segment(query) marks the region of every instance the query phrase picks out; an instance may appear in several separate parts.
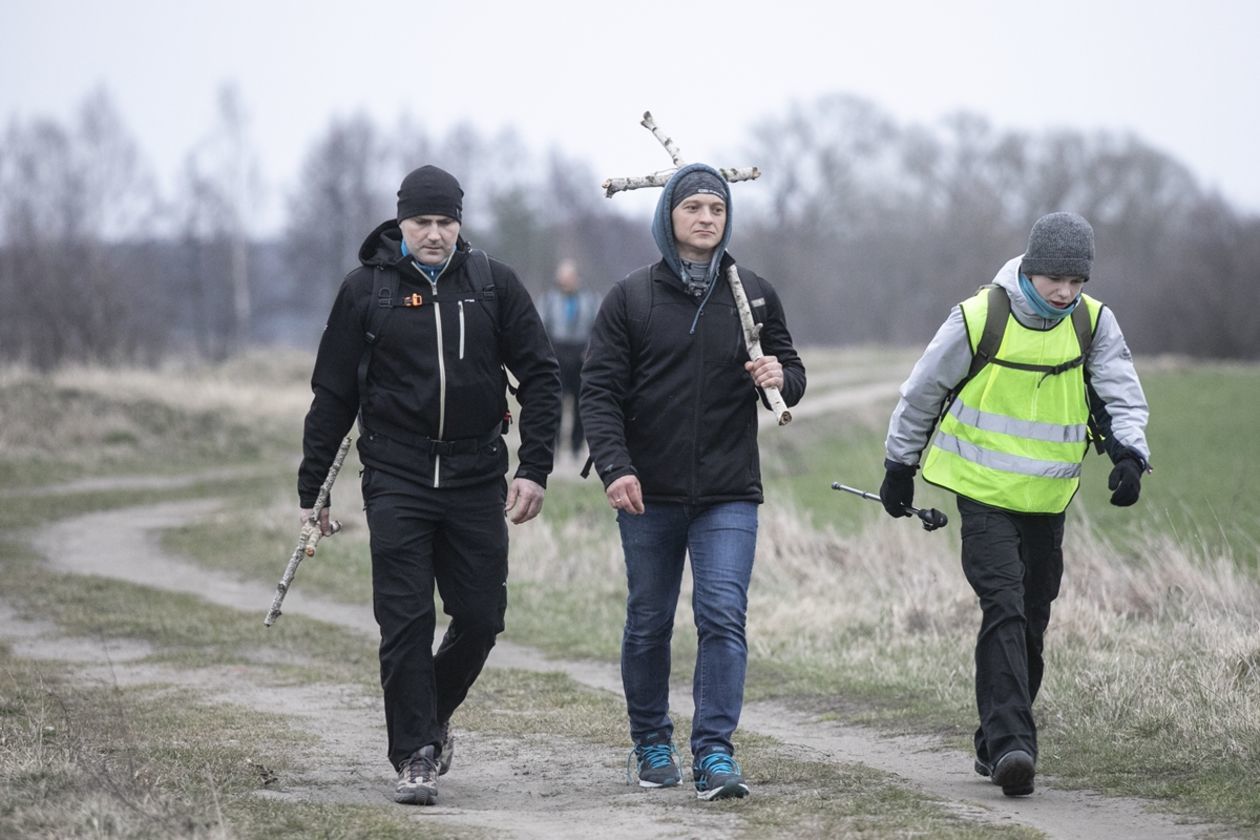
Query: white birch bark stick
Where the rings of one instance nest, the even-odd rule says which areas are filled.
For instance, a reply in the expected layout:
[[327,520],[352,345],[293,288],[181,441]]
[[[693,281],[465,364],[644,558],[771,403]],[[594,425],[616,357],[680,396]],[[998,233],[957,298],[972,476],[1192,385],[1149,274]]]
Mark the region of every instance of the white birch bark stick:
[[[281,606],[298,568],[304,558],[314,556],[319,541],[323,536],[318,524],[320,515],[327,504],[332,487],[348,453],[351,439],[348,435],[342,441],[325,479],[319,491],[309,519],[302,525],[295,548],[277,585],[276,593],[270,608],[264,620],[264,625],[270,627],[281,614]],[[330,522],[330,533],[336,533],[342,529],[339,522]]]
[[[618,192],[650,187],[663,187],[678,169],[670,169],[656,172],[649,175],[612,178],[606,179],[601,185],[607,198]],[[754,180],[761,175],[759,168],[755,167],[721,168],[717,170],[725,180],[731,183],[743,181]]]
[[685,164],[680,151],[672,139],[663,133],[657,125],[649,111],[645,111],[640,124],[649,129],[670,155],[676,168],[681,167]]
[[[760,344],[759,336],[762,325],[753,323],[751,308],[737,270],[737,266],[732,263],[727,272],[727,279],[733,294],[743,330],[747,349],[751,360],[755,361],[765,355]],[[766,386],[763,390],[780,426],[788,424],[793,417],[778,388]]]

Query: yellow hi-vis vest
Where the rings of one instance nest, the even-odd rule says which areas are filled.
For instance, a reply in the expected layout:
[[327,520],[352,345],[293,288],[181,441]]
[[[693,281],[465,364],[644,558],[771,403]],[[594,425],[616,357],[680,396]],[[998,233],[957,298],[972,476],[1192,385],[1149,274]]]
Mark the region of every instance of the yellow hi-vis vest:
[[[946,405],[937,433],[925,459],[922,474],[927,481],[984,504],[1021,513],[1056,514],[1064,511],[1078,489],[1082,462],[1088,445],[1088,407],[1081,343],[1070,316],[1046,331],[1026,328],[1009,314],[1000,344],[992,357]],[[984,289],[961,304],[972,352],[976,354],[989,308],[989,289]],[[1082,293],[1078,306],[1087,306],[1091,335],[1103,304]]]

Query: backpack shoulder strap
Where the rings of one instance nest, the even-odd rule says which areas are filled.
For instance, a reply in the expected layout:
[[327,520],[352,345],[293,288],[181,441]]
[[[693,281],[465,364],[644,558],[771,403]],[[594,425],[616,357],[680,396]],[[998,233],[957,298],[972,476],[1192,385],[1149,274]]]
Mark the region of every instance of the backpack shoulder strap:
[[471,249],[467,260],[469,278],[477,300],[490,317],[497,337],[501,332],[500,311],[489,258],[487,253],[480,249]]
[[1073,325],[1082,357],[1087,357],[1094,335],[1096,324],[1091,317],[1089,309],[1083,300],[1078,302],[1071,316]]
[[393,309],[399,286],[399,277],[397,272],[379,265],[374,270],[371,296],[367,302],[364,320],[364,331],[365,347],[357,369],[358,390],[360,403],[365,399],[367,377],[373,350],[383,332],[389,316]]
[[[993,360],[1001,344],[1011,310],[1009,296],[1003,288],[992,283],[988,288],[987,309],[985,321],[980,338],[977,344],[965,382],[975,377],[983,367]],[[957,390],[961,390],[961,383]]]
[[651,267],[631,272],[625,279],[623,285],[625,291],[627,330],[631,345],[631,352],[636,354],[646,333],[646,328],[651,316],[651,312],[654,302],[654,284],[651,275]]

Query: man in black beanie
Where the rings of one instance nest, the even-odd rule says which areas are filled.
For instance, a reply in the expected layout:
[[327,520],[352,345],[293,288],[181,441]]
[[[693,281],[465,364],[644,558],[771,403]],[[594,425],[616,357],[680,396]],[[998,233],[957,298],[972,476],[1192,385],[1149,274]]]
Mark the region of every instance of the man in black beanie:
[[1149,411],[1128,347],[1112,310],[1083,291],[1094,266],[1094,230],[1082,216],[1068,211],[1041,216],[1032,227],[1024,253],[1007,261],[988,286],[953,308],[903,385],[887,433],[881,500],[890,516],[904,517],[914,498],[914,475],[922,465],[924,480],[955,493],[961,518],[962,567],[983,612],[975,647],[975,684],[979,725],[975,733],[975,770],[998,785],[1007,797],[1033,794],[1038,742],[1032,707],[1042,681],[1044,637],[1062,576],[1065,511],[1078,489],[1090,440],[1113,461],[1108,481],[1113,506],[1131,506],[1139,500],[1141,476],[1149,470],[1150,451],[1145,434]]
[[[388,737],[388,757],[397,772],[396,802],[433,805],[437,797],[437,777],[449,770],[452,757],[451,717],[477,678],[505,622],[508,520],[520,525],[541,511],[561,411],[558,363],[531,298],[510,267],[473,248],[460,236],[463,192],[454,176],[432,165],[409,172],[398,191],[397,218],[382,223],[365,240],[358,253],[360,264],[342,282],[321,340],[312,378],[313,400],[306,419],[298,488],[303,522],[308,520],[321,484],[339,444],[358,416],[363,499],[371,538],[374,613],[381,631],[380,664]],[[521,409],[519,463],[510,486],[505,478],[509,459],[503,436],[509,422],[506,369],[516,376]],[[433,654],[435,582],[450,622],[437,654]],[[323,508],[319,525],[329,533],[329,507]]]

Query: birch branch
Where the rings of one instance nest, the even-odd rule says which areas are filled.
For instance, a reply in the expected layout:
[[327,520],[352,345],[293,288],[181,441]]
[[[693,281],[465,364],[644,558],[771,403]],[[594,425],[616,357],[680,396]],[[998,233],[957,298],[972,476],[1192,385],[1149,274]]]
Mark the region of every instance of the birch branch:
[[[649,175],[612,178],[606,179],[601,185],[607,197],[611,198],[617,192],[650,187],[663,187],[678,169],[660,170]],[[754,180],[761,175],[759,168],[755,167],[719,168],[718,171],[725,180],[730,183],[743,181]]]
[[[732,291],[744,333],[745,343],[751,360],[755,361],[765,355],[761,348],[759,336],[763,324],[754,324],[750,305],[738,274],[737,266],[732,263],[727,272],[727,279]],[[792,416],[778,388],[766,387],[763,390],[780,426],[788,424],[791,420]]]
[[649,129],[670,155],[675,167],[682,167],[684,163],[680,150],[673,140],[669,137],[658,127],[649,111],[645,111],[640,124]]
[[[327,505],[331,489],[347,455],[352,439],[347,435],[342,441],[325,479],[319,491],[309,519],[302,525],[295,548],[277,585],[276,593],[270,608],[264,620],[264,625],[270,627],[281,614],[281,605],[290,587],[298,567],[304,558],[314,556],[319,542],[323,536],[319,523],[320,514]],[[338,522],[333,520],[330,524],[330,535],[339,532],[343,526]]]

